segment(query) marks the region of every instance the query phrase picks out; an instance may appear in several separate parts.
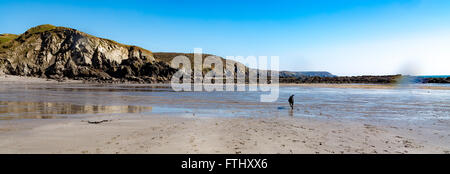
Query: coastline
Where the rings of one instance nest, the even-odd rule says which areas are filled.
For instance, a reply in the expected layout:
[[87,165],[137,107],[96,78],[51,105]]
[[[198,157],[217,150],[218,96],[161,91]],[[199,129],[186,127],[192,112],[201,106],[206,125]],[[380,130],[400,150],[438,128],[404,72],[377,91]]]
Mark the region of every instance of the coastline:
[[[435,90],[450,90],[450,86],[402,86],[394,84],[366,84],[342,83],[340,84],[332,83],[280,83],[279,86],[290,86],[307,87],[330,88],[350,88],[373,89],[384,89],[409,88],[415,88]],[[83,83],[98,84],[102,83],[90,82],[91,81],[73,80],[69,79],[64,81],[59,81],[54,79],[50,79],[34,77],[8,75],[0,75],[0,82],[25,83],[77,83],[81,84]],[[139,84],[141,85],[146,85],[163,84],[167,85],[170,83],[148,83],[150,84]],[[139,83],[111,83],[114,84],[134,84],[138,85]],[[271,84],[266,84],[269,85]]]
[[428,89],[435,90],[450,90],[450,86],[409,86],[405,85],[403,86],[395,84],[359,84],[351,83],[347,84],[321,83],[302,83],[298,84],[290,83],[291,84],[285,83],[283,83],[279,85],[282,86],[290,86],[309,87],[330,88],[350,88],[371,89],[389,89],[410,88]]

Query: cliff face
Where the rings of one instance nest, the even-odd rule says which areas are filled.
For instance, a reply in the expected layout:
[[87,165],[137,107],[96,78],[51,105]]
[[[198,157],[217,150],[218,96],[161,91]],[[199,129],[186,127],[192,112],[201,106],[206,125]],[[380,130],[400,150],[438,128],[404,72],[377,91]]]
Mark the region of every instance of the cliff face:
[[23,34],[8,40],[4,39],[0,44],[0,73],[29,76],[44,77],[58,79],[62,78],[104,80],[119,81],[157,82],[170,80],[169,78],[176,70],[172,68],[166,63],[155,59],[150,51],[134,46],[123,45],[113,41],[92,36],[74,29],[61,27],[57,27],[50,25],[42,25],[30,29]]

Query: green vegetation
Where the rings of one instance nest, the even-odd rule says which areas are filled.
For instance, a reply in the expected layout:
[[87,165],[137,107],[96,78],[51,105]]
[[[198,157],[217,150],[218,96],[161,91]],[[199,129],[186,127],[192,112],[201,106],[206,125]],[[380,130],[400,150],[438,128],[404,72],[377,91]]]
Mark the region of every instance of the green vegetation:
[[11,34],[0,34],[0,45],[4,43],[8,42],[17,38],[18,36],[19,35]]
[[[41,25],[31,28],[25,32],[26,33],[20,35],[8,34],[4,34],[0,35],[0,54],[4,53],[8,50],[13,48],[13,47],[18,44],[15,42],[12,41],[14,40],[19,40],[22,42],[23,42],[31,37],[33,39],[35,39],[36,38],[31,36],[36,33],[39,33],[51,30],[58,28],[58,27],[48,24],[44,24],[46,25]],[[27,50],[22,50],[25,51]]]
[[27,30],[25,34],[31,34],[38,33],[51,30],[55,29],[58,27],[48,24],[43,24],[45,25],[40,25],[32,28],[28,30]]

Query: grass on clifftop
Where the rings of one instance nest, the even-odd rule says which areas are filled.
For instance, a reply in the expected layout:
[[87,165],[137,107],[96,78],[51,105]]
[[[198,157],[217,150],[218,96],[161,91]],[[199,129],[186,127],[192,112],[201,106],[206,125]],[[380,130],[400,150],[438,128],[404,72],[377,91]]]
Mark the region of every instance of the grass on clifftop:
[[0,45],[4,43],[8,42],[17,38],[18,36],[19,35],[11,34],[0,34]]
[[45,25],[40,25],[29,29],[29,30],[26,31],[26,34],[31,34],[47,31],[54,29],[58,28],[57,27],[49,24],[43,24]]

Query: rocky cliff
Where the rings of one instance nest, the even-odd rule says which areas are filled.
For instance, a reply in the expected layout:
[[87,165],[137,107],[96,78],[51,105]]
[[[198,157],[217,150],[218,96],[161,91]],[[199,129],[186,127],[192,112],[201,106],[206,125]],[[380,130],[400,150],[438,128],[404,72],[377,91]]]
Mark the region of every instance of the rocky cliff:
[[170,80],[171,75],[176,72],[176,69],[170,67],[166,62],[160,61],[155,59],[151,51],[146,50],[136,46],[131,46],[118,43],[111,40],[100,38],[69,28],[61,27],[57,27],[50,25],[41,25],[30,29],[21,35],[0,35],[0,73],[16,75],[43,77],[58,79],[62,79],[66,78],[77,79],[111,81],[161,82]]

